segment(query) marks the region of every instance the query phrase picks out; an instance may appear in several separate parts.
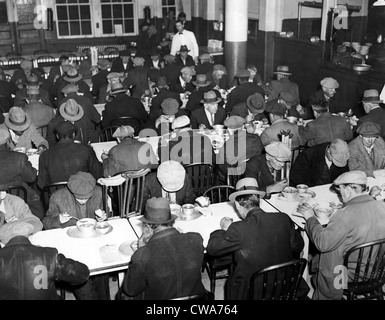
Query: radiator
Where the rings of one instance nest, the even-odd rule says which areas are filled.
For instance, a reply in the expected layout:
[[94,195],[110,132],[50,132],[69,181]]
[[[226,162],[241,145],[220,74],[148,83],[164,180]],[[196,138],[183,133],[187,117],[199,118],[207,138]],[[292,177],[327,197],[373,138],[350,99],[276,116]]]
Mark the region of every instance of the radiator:
[[79,46],[76,47],[78,53],[82,53],[83,50],[92,47],[96,47],[98,50],[98,52],[104,52],[105,49],[111,47],[115,47],[120,51],[126,50],[126,45],[124,44],[112,44],[108,45],[97,45]]

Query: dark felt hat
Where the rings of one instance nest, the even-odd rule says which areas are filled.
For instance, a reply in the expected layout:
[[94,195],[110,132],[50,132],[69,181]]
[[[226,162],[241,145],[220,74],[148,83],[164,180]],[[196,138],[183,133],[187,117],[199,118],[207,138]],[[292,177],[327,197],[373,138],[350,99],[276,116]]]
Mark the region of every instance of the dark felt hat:
[[146,205],[144,216],[139,219],[143,222],[150,224],[158,224],[156,225],[165,224],[174,221],[178,216],[171,214],[170,205],[169,201],[164,198],[154,198],[147,200]]

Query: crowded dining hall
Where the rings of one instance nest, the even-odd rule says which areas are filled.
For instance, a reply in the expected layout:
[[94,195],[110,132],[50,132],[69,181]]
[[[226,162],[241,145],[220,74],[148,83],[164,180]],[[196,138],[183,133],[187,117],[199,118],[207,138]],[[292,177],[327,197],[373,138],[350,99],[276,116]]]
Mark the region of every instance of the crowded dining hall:
[[385,276],[385,0],[312,1],[281,0],[142,0],[50,0],[10,1],[0,0],[0,225],[0,300],[199,300],[208,302],[242,300],[384,300]]

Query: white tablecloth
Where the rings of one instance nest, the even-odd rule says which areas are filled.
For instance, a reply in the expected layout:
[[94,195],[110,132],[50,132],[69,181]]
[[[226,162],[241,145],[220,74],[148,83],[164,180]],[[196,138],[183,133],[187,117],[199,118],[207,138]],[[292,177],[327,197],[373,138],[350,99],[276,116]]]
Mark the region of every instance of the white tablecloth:
[[113,219],[108,221],[113,228],[110,233],[93,238],[76,238],[70,237],[67,233],[68,229],[73,227],[61,229],[54,229],[41,231],[29,237],[32,244],[40,246],[53,247],[63,254],[67,257],[81,262],[87,265],[90,270],[92,275],[127,269],[127,265],[130,260],[131,255],[122,254],[119,250],[119,246],[126,242],[132,242],[138,239],[126,219]]
[[39,167],[39,154],[31,154],[33,155],[28,155],[28,159],[30,163],[31,162],[32,165],[37,171]]
[[113,147],[117,145],[117,141],[107,141],[109,142],[93,143],[90,144],[93,149],[94,149],[97,159],[101,162],[102,162],[101,156],[103,153],[104,152],[108,152]]

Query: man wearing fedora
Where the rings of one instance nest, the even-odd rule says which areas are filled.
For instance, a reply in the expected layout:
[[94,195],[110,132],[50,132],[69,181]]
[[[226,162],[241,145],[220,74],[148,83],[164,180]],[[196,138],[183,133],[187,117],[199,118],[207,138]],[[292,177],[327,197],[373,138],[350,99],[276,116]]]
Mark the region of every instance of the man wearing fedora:
[[54,85],[60,77],[63,77],[67,71],[69,66],[71,65],[70,62],[69,56],[65,54],[61,55],[60,55],[58,62],[58,65],[52,66],[50,69],[49,75],[47,80],[50,86],[50,87]]
[[119,58],[115,59],[112,64],[110,72],[114,72],[121,73],[127,75],[129,71],[133,68],[133,63],[132,59],[136,54],[136,50],[134,55],[133,51],[127,50],[123,50],[125,51],[120,51],[119,56]]
[[[368,179],[364,172],[360,171],[350,171],[340,175],[336,180],[332,183],[339,188],[343,204],[343,207],[332,214],[326,226],[321,224],[315,215],[312,207],[307,203],[303,203],[298,206],[297,211],[303,215],[306,220],[305,228],[310,240],[315,246],[319,252],[312,260],[312,269],[316,272],[313,276],[315,287],[313,296],[313,300],[341,300],[343,297],[343,285],[336,286],[336,275],[341,275],[340,271],[336,273],[336,268],[343,266],[344,256],[348,250],[357,245],[385,238],[385,206],[384,202],[375,200],[371,195],[367,194],[367,189]],[[351,282],[357,265],[355,262],[349,260],[348,270],[342,274],[347,278],[343,280]],[[366,261],[370,250],[364,250],[362,257],[362,261]],[[376,260],[373,258],[369,265],[372,267]],[[365,268],[363,264],[360,268]]]
[[117,83],[122,83],[125,74],[121,73],[113,72],[109,72],[107,76],[107,83],[103,84],[100,89],[98,100],[98,103],[106,103],[112,100],[111,96],[109,95],[111,91],[111,88],[112,84]]
[[189,94],[195,91],[195,87],[192,83],[193,76],[196,76],[196,73],[193,68],[189,67],[183,67],[180,71],[180,75],[176,81],[170,84],[170,91],[177,92],[178,94],[182,93]]
[[[227,280],[225,287],[225,299],[232,300],[248,300],[250,278],[253,273],[264,268],[293,260],[293,252],[299,254],[304,246],[304,242],[299,232],[295,229],[294,224],[288,215],[280,212],[265,212],[260,207],[260,199],[267,194],[259,189],[257,181],[253,178],[245,178],[238,181],[235,192],[230,195],[230,201],[235,207],[242,221],[234,222],[226,217],[222,219],[218,230],[212,232],[206,249],[212,257],[233,254],[234,269]],[[309,289],[304,281],[302,282],[301,293],[297,296],[305,297]],[[255,292],[258,297],[261,293],[260,289]]]
[[350,158],[349,161],[349,167],[350,171],[357,170],[363,171],[369,177],[373,177],[373,171],[378,170],[385,169],[385,142],[381,136],[381,131],[380,127],[377,123],[364,121],[358,128],[356,132],[359,136],[349,143]]
[[186,45],[182,45],[179,50],[177,56],[176,54],[175,64],[181,67],[182,68],[187,66],[190,67],[195,67],[196,65],[194,59],[188,54],[191,50],[188,49]]
[[195,36],[193,32],[186,30],[182,21],[177,20],[175,24],[177,31],[177,33],[173,36],[172,41],[170,54],[176,56],[178,51],[180,50],[182,46],[186,46],[190,56],[194,59],[194,64],[198,63],[199,47]]
[[33,89],[38,90],[39,92],[39,97],[44,105],[50,106],[51,108],[52,104],[50,98],[49,93],[46,89],[42,88],[42,82],[39,82],[37,77],[35,76],[30,76],[26,82],[26,86],[21,89],[17,90],[15,94],[14,105],[15,106],[24,107],[26,103],[25,99],[27,99],[27,91]]
[[268,101],[273,100],[279,98],[280,92],[284,89],[289,90],[293,92],[294,98],[296,105],[300,104],[299,93],[299,88],[297,84],[289,80],[289,78],[292,74],[289,69],[289,66],[277,66],[277,70],[273,73],[276,75],[276,80],[272,80],[268,86],[269,94]]
[[231,113],[233,107],[239,103],[245,103],[248,98],[255,93],[258,93],[264,97],[265,93],[264,89],[256,84],[249,81],[250,73],[247,69],[242,69],[238,71],[236,76],[237,82],[237,86],[228,94],[227,98],[226,109],[226,113]]
[[220,107],[219,104],[222,100],[214,91],[209,91],[204,93],[203,98],[201,102],[204,106],[196,109],[191,113],[191,124],[193,129],[198,129],[202,127],[209,129],[213,129],[213,125],[223,125],[226,118],[226,113],[223,107]]
[[206,291],[203,285],[201,275],[201,270],[203,263],[204,253],[203,240],[200,234],[191,232],[185,233],[181,233],[173,227],[174,222],[177,216],[171,213],[169,200],[162,198],[154,198],[147,201],[144,216],[140,219],[143,223],[143,233],[137,244],[137,248],[131,258],[127,272],[124,279],[121,291],[131,299],[139,300],[165,300],[195,295],[205,295]]
[[[158,165],[158,160],[150,144],[146,142],[141,142],[134,138],[135,130],[130,126],[121,126],[113,133],[113,137],[118,140],[118,144],[109,150],[107,154],[103,153],[101,157],[103,161],[103,165],[104,177],[112,177],[118,174],[130,171],[138,171],[144,169],[155,169]],[[141,156],[145,156],[142,159]]]
[[74,142],[76,131],[75,125],[68,121],[61,121],[56,127],[55,132],[58,137],[58,143],[42,154],[39,158],[39,171],[37,183],[41,190],[47,185],[58,182],[63,182],[68,181],[69,177],[79,171],[88,172],[92,174],[95,179],[102,177],[102,167],[96,156],[94,151],[91,146],[77,143]]
[[114,121],[118,121],[120,117],[127,117],[136,118],[139,123],[139,128],[134,128],[139,132],[147,120],[148,116],[143,104],[139,98],[130,96],[127,90],[122,83],[118,82],[111,85],[111,90],[110,94],[113,98],[112,100],[106,103],[105,108],[102,112],[102,127],[105,128],[109,126],[114,125]]
[[19,89],[21,89],[25,86],[27,82],[29,77],[33,76],[37,77],[39,82],[43,82],[43,78],[44,79],[38,69],[34,68],[33,69],[33,64],[32,60],[28,59],[24,59],[20,64],[20,69],[15,70],[15,71],[12,76],[10,82],[14,83]]
[[[186,109],[187,109],[191,112],[201,107],[201,102],[204,97],[204,93],[209,92],[207,91],[212,91],[216,92],[217,96],[220,97],[220,93],[217,90],[211,89],[211,83],[207,78],[206,74],[197,74],[196,79],[196,80],[192,82],[196,88],[196,90],[190,94],[186,105]],[[221,101],[219,105],[221,108],[223,105],[223,101]]]
[[154,68],[158,70],[164,69],[165,63],[162,57],[161,58],[161,53],[159,49],[157,48],[155,49],[153,49],[149,54],[149,59],[147,59],[145,64],[146,68],[151,69],[149,68]]
[[265,101],[264,96],[259,93],[254,93],[247,98],[245,102],[238,103],[231,109],[230,115],[239,116],[245,119],[245,122],[248,123],[255,121],[261,121],[268,118],[267,114],[265,112],[265,108],[266,104]]
[[37,170],[33,167],[26,154],[8,149],[8,143],[11,137],[11,136],[8,130],[4,128],[0,128],[0,184],[7,184],[10,186],[23,186],[27,192],[27,204],[34,215],[40,219],[43,219],[45,213],[40,198],[40,194],[31,187],[36,180],[37,176]]
[[359,126],[365,122],[373,122],[379,125],[381,129],[381,133],[380,134],[383,139],[385,139],[385,110],[379,105],[384,102],[380,98],[378,90],[371,89],[364,91],[364,95],[362,101],[363,106],[366,113],[366,115],[360,118],[356,126]]
[[108,85],[108,82],[107,77],[110,72],[109,71],[111,64],[108,60],[103,58],[98,60],[98,69],[96,74],[92,75],[91,82],[92,80],[92,90],[91,92],[94,98],[93,103],[105,103],[99,101],[100,97],[101,89],[104,86]]
[[327,77],[320,81],[321,89],[319,90],[310,97],[307,108],[309,113],[309,117],[313,116],[312,115],[311,110],[312,106],[321,103],[325,103],[328,107],[330,112],[337,114],[340,112],[345,112],[349,109],[346,105],[342,95],[341,95],[336,91],[340,86],[339,82],[333,78]]
[[148,76],[148,69],[144,66],[145,62],[145,59],[141,57],[136,57],[132,59],[133,63],[133,68],[129,71],[127,76],[125,80],[123,81],[123,85],[127,88],[132,87],[132,96],[135,98],[140,98],[144,92],[144,91],[149,89]]
[[156,172],[151,173],[146,176],[145,183],[143,201],[143,210],[145,207],[146,201],[154,197],[158,198],[161,197],[168,199],[171,203],[176,203],[180,205],[189,204],[194,204],[196,196],[192,187],[190,178],[186,173],[185,168],[179,162],[172,160],[163,162],[159,165]]
[[11,107],[15,106],[13,97],[19,89],[18,88],[15,84],[8,81],[6,81],[6,76],[4,71],[0,66],[0,112],[8,112]]

